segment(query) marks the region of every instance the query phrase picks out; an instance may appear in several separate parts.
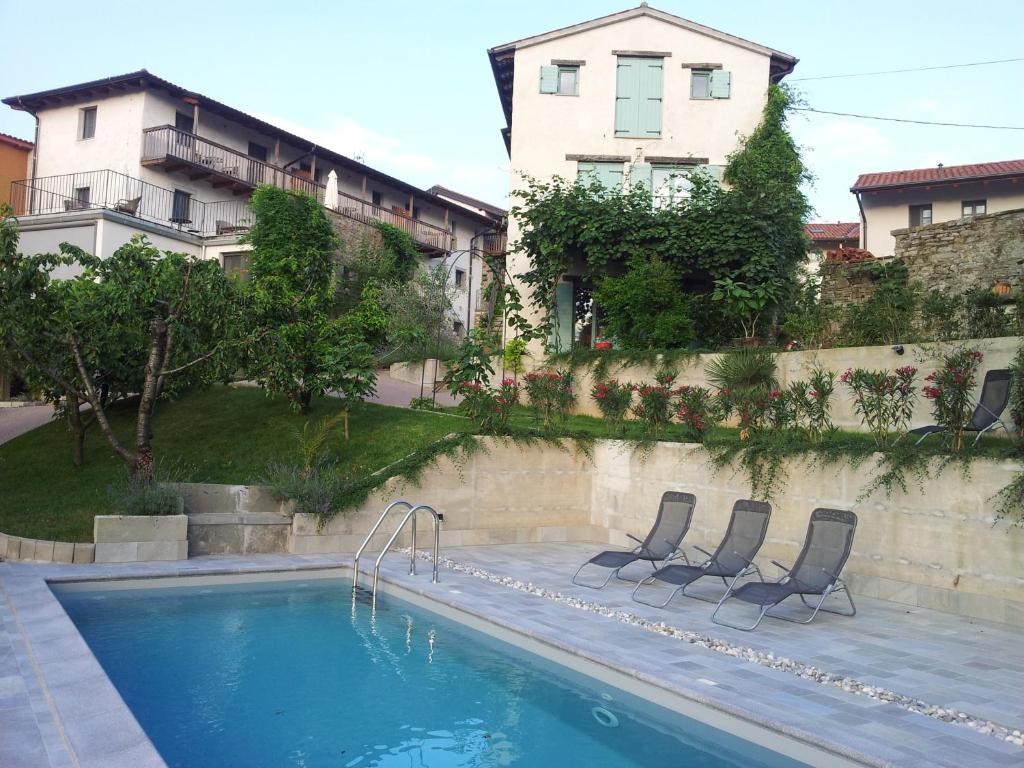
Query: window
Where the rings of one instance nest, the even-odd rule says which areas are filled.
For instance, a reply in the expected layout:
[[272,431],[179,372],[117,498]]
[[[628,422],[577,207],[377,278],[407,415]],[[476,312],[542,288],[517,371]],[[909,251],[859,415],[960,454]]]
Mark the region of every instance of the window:
[[606,188],[615,189],[622,187],[624,172],[622,162],[584,162],[578,162],[577,178],[583,180],[588,183],[596,181]]
[[191,193],[181,190],[175,190],[172,203],[171,221],[178,224],[187,223],[191,223],[190,212],[190,205]]
[[175,126],[179,131],[183,131],[187,133],[194,133],[194,117],[192,113],[175,112]]
[[662,87],[663,58],[630,57],[620,56],[617,63],[615,119],[614,130],[616,137],[631,137],[656,138],[661,136]]
[[74,196],[74,207],[80,209],[89,207],[90,203],[91,190],[90,187],[80,187],[75,189]]
[[668,208],[673,207],[690,196],[693,185],[689,177],[694,168],[690,166],[652,165],[651,186],[654,208]]
[[97,107],[88,107],[80,110],[79,131],[79,138],[83,140],[91,139],[95,136],[97,112]]
[[455,238],[457,233],[457,222],[454,220],[450,220],[450,231],[453,238]]
[[456,269],[455,272],[455,285],[458,289],[464,287],[465,279],[466,274],[464,270]]
[[382,194],[378,191],[372,191],[371,196],[373,206],[378,206],[378,207],[382,205]]
[[711,98],[711,78],[712,72],[709,70],[693,70],[691,73],[691,98],[696,99],[707,99]]
[[924,204],[910,206],[909,226],[912,227],[926,226],[932,223],[932,204]]
[[973,200],[971,201],[962,201],[962,216],[966,217],[985,214],[987,209],[987,200]]
[[223,256],[223,270],[225,274],[230,277],[236,277],[241,280],[246,281],[250,280],[249,265],[249,255],[246,251],[239,253],[225,253]]
[[457,337],[463,337],[465,328],[464,323],[456,319],[453,324],[453,330]]
[[412,218],[415,220],[419,220],[421,215],[421,209],[417,206],[413,206],[412,211]]
[[249,141],[248,146],[248,156],[263,162],[267,162],[268,152],[266,147],[257,143]]
[[560,65],[556,66],[541,66],[540,71],[540,93],[574,96],[579,95],[579,66],[573,65]]

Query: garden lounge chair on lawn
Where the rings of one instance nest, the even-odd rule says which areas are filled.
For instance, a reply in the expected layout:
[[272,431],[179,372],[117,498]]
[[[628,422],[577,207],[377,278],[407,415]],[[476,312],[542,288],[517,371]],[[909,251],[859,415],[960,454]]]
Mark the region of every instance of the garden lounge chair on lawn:
[[[852,617],[857,612],[846,585],[839,576],[850,554],[857,522],[857,516],[850,511],[819,508],[812,512],[804,545],[792,569],[788,569],[776,561],[771,561],[787,573],[776,583],[751,582],[729,590],[716,607],[712,619],[715,623],[746,631],[756,628],[765,615],[799,623],[810,623],[820,610]],[[716,618],[724,605],[731,598],[759,606],[760,613],[753,625],[743,626]],[[803,621],[767,612],[792,595],[798,595],[805,606],[812,610],[812,615]],[[843,592],[850,604],[850,611],[822,608],[824,602],[831,594]],[[807,596],[818,597],[816,602],[809,602]]]
[[[649,577],[637,584],[632,596],[635,601],[655,607],[664,607],[679,593],[709,602],[719,601],[687,593],[685,588],[705,576],[718,577],[722,579],[727,591],[733,587],[739,578],[756,573],[759,579],[764,580],[753,559],[764,541],[771,512],[771,505],[765,502],[746,500],[737,500],[734,505],[725,536],[713,554],[699,547],[694,547],[709,557],[700,565],[680,564],[665,565]],[[663,602],[657,603],[642,599],[639,595],[643,587],[661,582],[675,587]]]
[[[1001,417],[1008,403],[1012,386],[1013,372],[1008,369],[996,369],[986,372],[980,397],[971,419],[965,428],[965,432],[977,432],[974,442],[975,445],[984,433],[999,427],[1008,432],[1007,428]],[[935,424],[910,430],[909,434],[921,436],[916,444],[919,444],[932,434],[945,432],[943,427]]]
[[[690,493],[667,491],[662,496],[656,521],[644,541],[629,534],[639,545],[631,551],[604,551],[580,566],[572,578],[573,585],[602,589],[614,576],[626,581],[632,581],[619,576],[619,571],[627,565],[640,560],[649,561],[654,568],[654,563],[666,561],[678,551],[681,541],[689,529],[696,500],[694,495]],[[589,565],[610,570],[606,579],[599,584],[577,581],[578,575]]]

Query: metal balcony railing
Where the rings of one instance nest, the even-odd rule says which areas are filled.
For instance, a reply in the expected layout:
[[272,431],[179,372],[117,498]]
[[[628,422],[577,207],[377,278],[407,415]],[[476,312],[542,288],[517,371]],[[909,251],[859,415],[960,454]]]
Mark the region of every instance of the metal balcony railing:
[[11,203],[16,215],[67,213],[82,210],[105,209],[202,236],[237,234],[246,231],[252,223],[252,214],[244,199],[210,203],[197,200],[186,194],[178,193],[114,171],[99,170],[16,181],[11,184]]

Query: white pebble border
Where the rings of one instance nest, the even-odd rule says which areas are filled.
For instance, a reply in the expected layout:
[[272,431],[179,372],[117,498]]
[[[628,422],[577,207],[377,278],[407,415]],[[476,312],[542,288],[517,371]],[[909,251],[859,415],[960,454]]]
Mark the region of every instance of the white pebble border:
[[[978,732],[1024,748],[1024,733],[1019,729],[1010,728],[955,709],[935,705],[879,687],[866,684],[850,677],[827,672],[817,667],[731,643],[708,636],[646,619],[626,611],[613,610],[602,605],[497,574],[443,557],[438,563],[448,569],[608,618],[658,634],[667,636],[749,662],[788,673],[825,685],[831,685],[853,694],[866,696],[880,702],[891,703],[911,712],[947,722],[966,726]],[[425,560],[433,560],[428,552],[419,552],[418,556]],[[409,547],[403,550],[409,555]]]

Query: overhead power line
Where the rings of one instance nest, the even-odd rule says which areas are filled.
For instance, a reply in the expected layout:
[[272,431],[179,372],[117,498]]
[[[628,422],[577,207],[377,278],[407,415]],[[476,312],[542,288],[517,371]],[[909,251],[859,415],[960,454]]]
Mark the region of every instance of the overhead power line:
[[928,121],[922,120],[860,114],[822,110],[806,107],[793,107],[794,111],[809,112],[813,113],[882,121],[886,121],[924,125],[983,129],[1024,131],[1024,126],[993,125],[981,124],[968,124],[952,122]]
[[962,68],[983,66],[1008,63],[1020,62],[1024,61],[1024,57],[945,65],[878,71],[817,76],[797,78],[790,78],[788,82],[802,82],[809,81],[886,75]]

